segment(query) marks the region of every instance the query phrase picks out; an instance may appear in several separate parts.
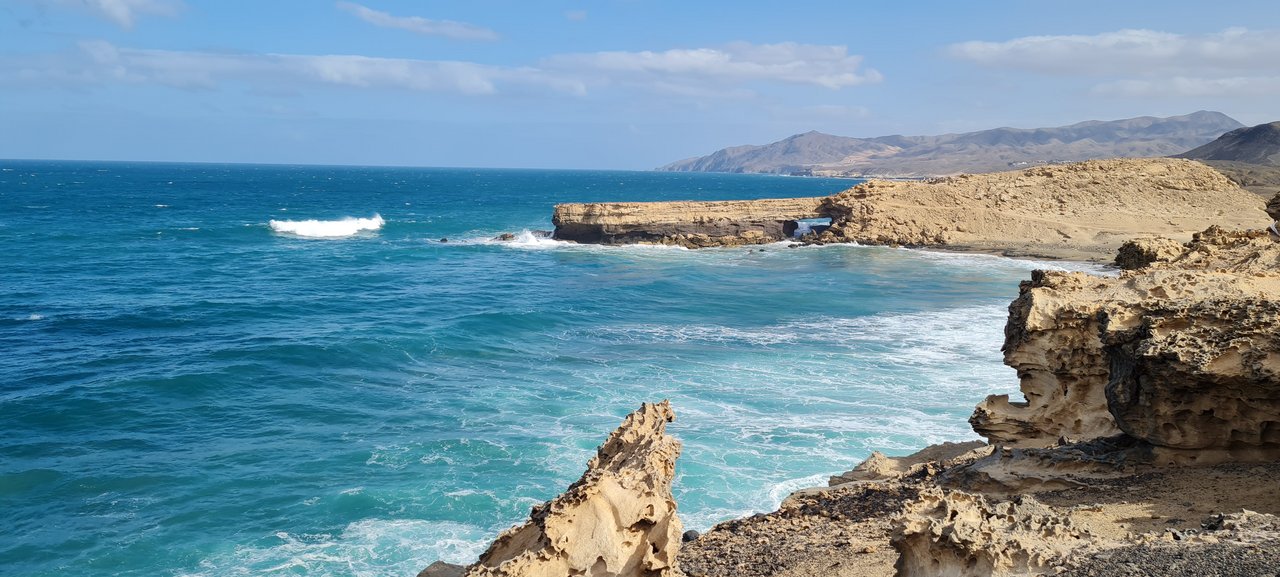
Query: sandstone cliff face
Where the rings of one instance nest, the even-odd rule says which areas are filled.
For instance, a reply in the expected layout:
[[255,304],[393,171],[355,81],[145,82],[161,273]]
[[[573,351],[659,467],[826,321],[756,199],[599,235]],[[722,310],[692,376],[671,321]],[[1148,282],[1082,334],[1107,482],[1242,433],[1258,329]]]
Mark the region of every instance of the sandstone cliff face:
[[676,559],[683,533],[670,488],[681,443],[666,434],[665,426],[675,418],[667,401],[657,404],[645,404],[627,417],[598,450],[582,477],[563,494],[533,509],[529,522],[504,532],[464,574],[468,577],[565,577],[571,575],[637,577],[677,576]]
[[991,396],[978,407],[971,420],[975,430],[992,441],[1017,446],[1048,446],[1061,437],[1084,440],[1125,433],[1158,447],[1262,453],[1280,451],[1280,336],[1273,330],[1280,322],[1280,246],[1264,232],[1227,232],[1214,228],[1196,237],[1177,257],[1109,279],[1077,273],[1038,272],[1021,287],[1019,298],[1011,306],[1004,347],[1006,363],[1018,370],[1025,402],[1011,403],[1006,396]]
[[1256,229],[1267,223],[1262,201],[1218,172],[1198,162],[1169,159],[1120,159],[1084,162],[983,175],[966,175],[910,182],[869,181],[825,200],[822,210],[833,218],[832,226],[817,238],[821,242],[857,242],[863,244],[918,246],[940,246],[1109,261],[1123,241],[1140,234],[1154,234],[1187,242],[1193,233],[1213,225]]
[[553,217],[555,239],[589,243],[612,244],[644,243],[677,245],[695,248],[776,242],[788,237],[787,223],[795,220],[822,217],[818,209],[822,198],[796,198],[737,201],[560,204],[556,206]]

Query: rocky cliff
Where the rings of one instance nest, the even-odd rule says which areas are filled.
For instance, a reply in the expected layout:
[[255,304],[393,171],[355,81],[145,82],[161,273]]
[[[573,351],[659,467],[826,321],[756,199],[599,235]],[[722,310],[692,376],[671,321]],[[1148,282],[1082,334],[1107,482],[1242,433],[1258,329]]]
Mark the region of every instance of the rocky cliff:
[[556,239],[603,244],[637,243],[674,244],[690,248],[763,243],[789,239],[798,219],[831,218],[831,227],[802,240],[809,243],[844,243],[928,247],[995,252],[1016,256],[1034,256],[1109,261],[1123,242],[1138,235],[1167,237],[1185,243],[1194,232],[1212,225],[1236,228],[1262,227],[1267,221],[1263,200],[1200,162],[1172,159],[1123,159],[1085,162],[982,175],[965,175],[920,181],[869,181],[830,197],[747,201],[559,204],[553,217]]
[[797,198],[737,201],[560,204],[555,207],[553,217],[555,239],[587,243],[614,244],[642,243],[675,245],[693,248],[712,246],[729,246],[775,242],[789,237],[796,220],[820,217],[819,208],[823,198]]

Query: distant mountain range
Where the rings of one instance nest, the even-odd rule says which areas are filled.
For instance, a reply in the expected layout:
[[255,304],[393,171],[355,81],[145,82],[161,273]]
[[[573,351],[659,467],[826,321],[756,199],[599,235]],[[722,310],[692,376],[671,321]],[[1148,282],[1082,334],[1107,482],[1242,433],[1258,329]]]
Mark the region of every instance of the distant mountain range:
[[706,156],[682,160],[657,169],[664,171],[805,174],[836,176],[923,176],[1008,170],[1030,165],[1114,157],[1155,157],[1175,155],[1203,145],[1244,125],[1220,112],[1200,111],[1188,115],[1163,118],[1143,117],[1112,121],[1089,121],[1061,127],[1030,129],[1002,128],[967,133],[932,136],[886,136],[871,138],[852,138],[813,132],[796,135],[768,145],[728,147]]

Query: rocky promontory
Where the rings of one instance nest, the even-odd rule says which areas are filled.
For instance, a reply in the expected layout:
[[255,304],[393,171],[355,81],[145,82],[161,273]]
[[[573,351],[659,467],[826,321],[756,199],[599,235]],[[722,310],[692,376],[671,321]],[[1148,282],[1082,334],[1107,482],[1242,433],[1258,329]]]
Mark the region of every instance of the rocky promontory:
[[1036,167],[1024,170],[978,175],[963,175],[919,181],[871,180],[829,197],[813,199],[775,199],[723,202],[561,204],[555,208],[555,238],[585,243],[650,243],[700,247],[766,243],[791,239],[800,219],[830,218],[830,226],[798,240],[816,244],[839,243],[925,247],[1108,262],[1125,241],[1141,236],[1159,236],[1186,243],[1194,233],[1216,224],[1225,228],[1258,228],[1267,221],[1263,200],[1203,163],[1179,159],[1118,159]]
[[630,244],[641,243],[671,245],[698,248],[714,246],[733,246],[774,242],[788,238],[795,229],[797,220],[822,217],[819,209],[823,198],[795,198],[732,201],[560,204],[555,207],[553,216],[554,238],[582,243],[605,244]]

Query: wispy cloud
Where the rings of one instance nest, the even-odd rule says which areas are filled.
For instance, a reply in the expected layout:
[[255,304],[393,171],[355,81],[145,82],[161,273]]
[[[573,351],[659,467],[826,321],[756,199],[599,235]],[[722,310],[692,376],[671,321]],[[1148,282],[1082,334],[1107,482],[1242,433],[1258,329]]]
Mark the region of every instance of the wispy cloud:
[[1094,93],[1139,95],[1161,90],[1172,90],[1185,95],[1213,95],[1240,88],[1253,89],[1258,86],[1274,86],[1276,62],[1280,61],[1280,33],[1231,28],[1214,34],[1190,35],[1150,30],[1128,29],[1094,35],[1029,36],[1001,42],[972,41],[951,45],[946,50],[950,56],[992,68],[1028,71],[1048,75],[1114,78],[1095,87]]
[[593,90],[606,88],[705,101],[743,100],[754,97],[758,88],[769,85],[790,85],[813,89],[832,90],[881,80],[878,71],[861,69],[861,57],[847,54],[844,47],[791,44],[755,45],[740,43],[726,47],[655,52],[608,52],[554,56],[531,66],[505,66],[471,62],[369,57],[357,55],[318,55],[235,53],[127,48],[103,41],[81,41],[77,50],[61,53],[0,55],[0,86],[56,86],[79,88],[116,84],[160,85],[187,90],[217,90],[239,85],[261,94],[286,94],[312,85],[482,95],[510,92],[584,95]]
[[81,87],[120,83],[161,85],[188,90],[215,90],[237,83],[266,92],[292,87],[312,85],[391,89],[476,95],[495,94],[504,89],[511,91],[539,90],[581,95],[586,87],[574,80],[550,75],[534,68],[493,66],[469,62],[384,58],[349,55],[246,54],[121,48],[103,41],[81,42],[79,51],[65,54],[0,58],[0,85],[53,85]]
[[881,73],[873,69],[861,70],[862,56],[848,54],[847,47],[791,43],[769,44],[754,44],[739,42],[720,48],[675,49],[658,52],[651,51],[629,52],[612,51],[554,56],[545,60],[542,65],[547,68],[599,75],[615,80],[694,87],[741,85],[760,82],[811,85],[834,89],[882,81]]
[[72,8],[86,10],[125,29],[132,29],[140,15],[174,16],[184,7],[180,0],[37,0],[42,4],[62,8]]
[[497,41],[500,37],[498,33],[490,29],[466,23],[447,20],[434,20],[416,16],[394,16],[389,13],[372,9],[360,4],[344,1],[340,1],[335,4],[338,8],[353,14],[362,20],[376,26],[404,30],[423,35],[434,36],[441,36],[458,40]]
[[1202,35],[1186,35],[1149,30],[1129,29],[1095,35],[1029,36],[1002,42],[967,42],[949,46],[948,53],[953,56],[988,66],[1017,68],[1050,73],[1088,74],[1131,73],[1159,69],[1178,69],[1183,70],[1203,68],[1254,69],[1273,66],[1280,53],[1280,36],[1275,33],[1252,31],[1242,28],[1232,28],[1219,33]]
[[585,10],[571,10],[564,12],[565,18],[570,21],[578,22],[585,21],[588,16],[588,12]]

